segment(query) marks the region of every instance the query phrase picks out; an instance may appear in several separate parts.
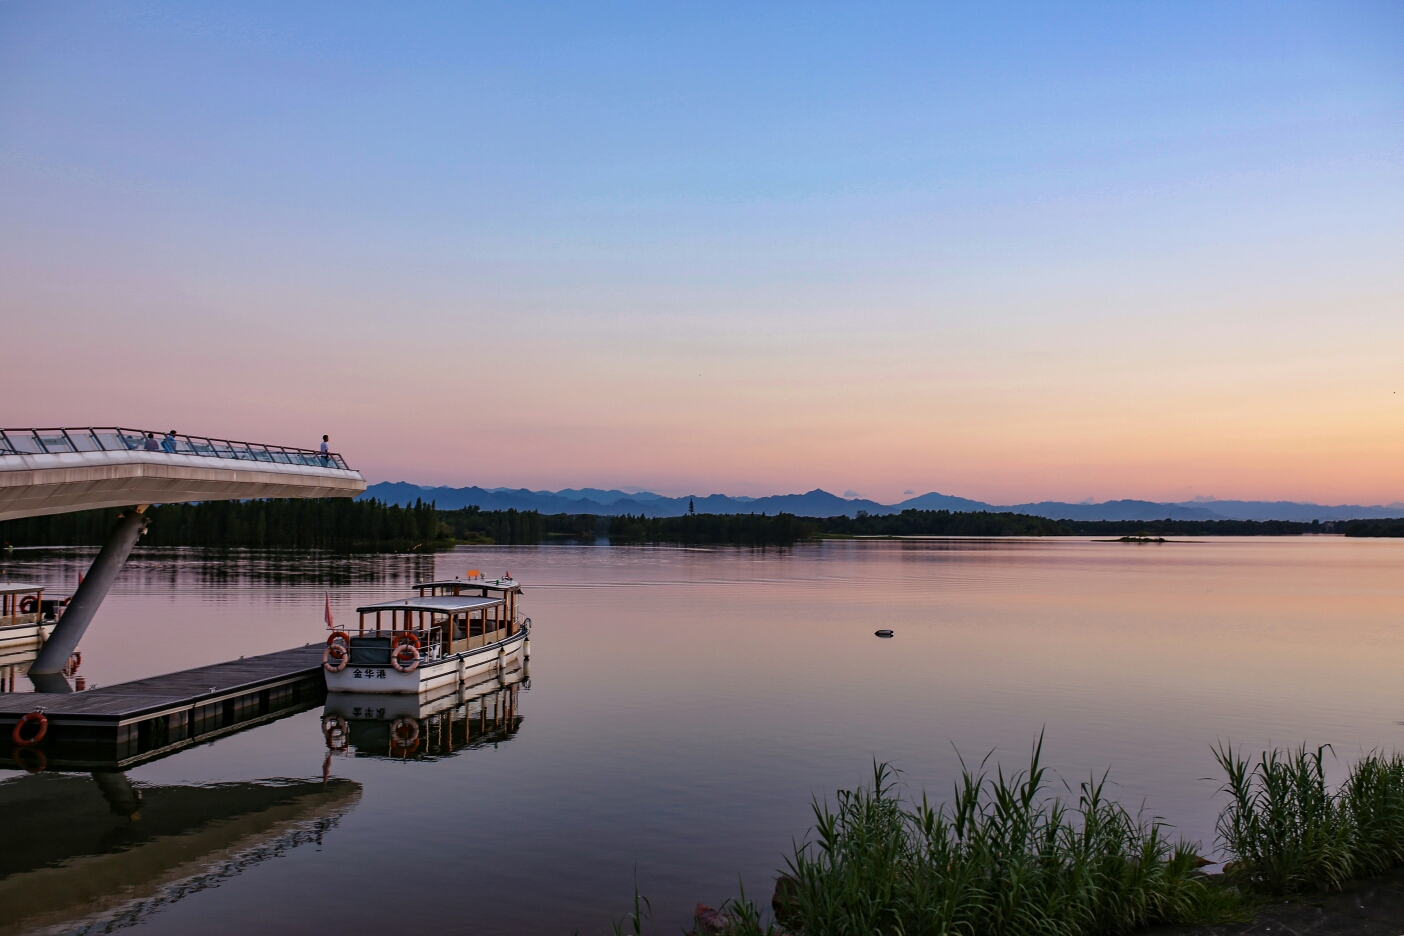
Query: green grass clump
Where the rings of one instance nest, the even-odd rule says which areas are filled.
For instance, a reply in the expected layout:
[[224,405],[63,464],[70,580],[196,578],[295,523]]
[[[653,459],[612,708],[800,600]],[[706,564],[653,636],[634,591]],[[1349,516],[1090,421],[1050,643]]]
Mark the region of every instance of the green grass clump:
[[1266,751],[1253,763],[1226,744],[1215,749],[1215,755],[1228,778],[1222,790],[1231,798],[1216,824],[1219,846],[1230,859],[1224,868],[1230,879],[1256,892],[1275,896],[1338,888],[1349,879],[1373,876],[1404,864],[1404,757],[1370,752],[1353,765],[1344,784],[1334,792],[1326,786],[1323,757],[1329,746]]
[[[1201,916],[1210,894],[1196,868],[1202,863],[1190,845],[1168,840],[1163,824],[1134,815],[1104,796],[1105,776],[1081,784],[1075,802],[1048,794],[1039,740],[1027,770],[1010,775],[963,769],[952,803],[933,808],[926,798],[908,804],[896,793],[892,769],[876,763],[872,786],[838,793],[835,807],[815,801],[813,840],[797,848],[787,861],[791,882],[784,888],[778,922],[789,932],[830,936],[889,934],[989,934],[993,936],[1120,933],[1152,923],[1195,920]],[[763,933],[755,909],[741,901],[729,905],[738,933]]]
[[[1218,846],[1226,861],[1222,878],[1198,873],[1206,862],[1188,842],[1169,840],[1163,822],[1133,814],[1104,795],[1106,775],[1091,778],[1066,798],[1048,794],[1039,738],[1027,769],[1011,775],[963,768],[952,802],[933,808],[926,797],[908,803],[896,792],[895,771],[875,762],[872,785],[838,793],[835,805],[813,801],[815,824],[809,840],[794,849],[776,889],[773,921],[742,894],[721,907],[722,925],[698,919],[698,936],[1044,936],[1095,936],[1124,933],[1158,923],[1234,922],[1250,920],[1259,899],[1338,888],[1346,882],[1404,866],[1404,755],[1370,752],[1354,764],[1339,789],[1327,788],[1324,747],[1265,751],[1253,762],[1225,743],[1213,751],[1227,778],[1221,790],[1230,797],[1216,824]],[[621,935],[627,921],[638,934],[648,913],[636,894],[634,913],[614,925]]]

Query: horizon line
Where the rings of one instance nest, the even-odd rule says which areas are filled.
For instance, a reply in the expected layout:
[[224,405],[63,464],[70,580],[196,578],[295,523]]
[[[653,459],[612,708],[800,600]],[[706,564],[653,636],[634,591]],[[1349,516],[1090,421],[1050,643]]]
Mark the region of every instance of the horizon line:
[[[1061,500],[1048,498],[1003,504],[933,490],[918,494],[904,495],[903,499],[890,503],[859,495],[837,494],[818,487],[802,492],[756,495],[736,495],[717,492],[706,494],[692,493],[666,494],[643,488],[631,492],[621,487],[606,488],[590,486],[561,488],[557,490],[502,486],[484,487],[474,484],[456,486],[448,484],[426,485],[413,482],[384,480],[370,484],[367,490],[381,484],[405,484],[425,490],[465,490],[475,488],[487,492],[525,492],[536,495],[564,496],[561,491],[597,491],[603,493],[616,492],[631,497],[646,495],[669,500],[722,497],[734,500],[754,501],[782,497],[802,497],[815,494],[822,494],[851,503],[869,503],[883,507],[894,507],[925,497],[936,496],[962,500],[991,507],[1015,507],[1044,505],[1097,506],[1130,502],[1186,507],[1214,504],[1285,504],[1315,507],[1349,507],[1372,508],[1404,507],[1404,500],[1374,503],[1341,503],[1333,504],[1281,499],[1221,498],[1201,495],[1189,500],[1160,500],[1142,497],[1119,497],[1096,500],[1090,498],[1078,501]],[[589,498],[575,497],[581,501]]]

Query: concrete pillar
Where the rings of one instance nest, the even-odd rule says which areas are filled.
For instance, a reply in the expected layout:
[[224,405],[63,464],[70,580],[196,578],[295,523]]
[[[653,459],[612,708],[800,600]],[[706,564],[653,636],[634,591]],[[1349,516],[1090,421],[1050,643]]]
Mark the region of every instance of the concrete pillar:
[[[48,639],[43,645],[29,671],[31,677],[60,674],[90,623],[145,527],[146,518],[142,515],[148,505],[142,505],[124,512]],[[37,689],[39,682],[54,682],[50,680],[35,680]]]

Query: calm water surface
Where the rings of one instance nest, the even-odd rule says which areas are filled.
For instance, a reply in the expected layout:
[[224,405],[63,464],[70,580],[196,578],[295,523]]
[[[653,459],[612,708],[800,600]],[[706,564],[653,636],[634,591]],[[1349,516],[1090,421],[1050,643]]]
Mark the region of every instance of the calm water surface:
[[[371,930],[483,934],[601,932],[631,904],[634,882],[653,903],[655,931],[676,932],[699,901],[715,905],[736,892],[738,877],[765,902],[784,853],[810,826],[809,798],[865,781],[874,758],[898,765],[908,789],[945,798],[962,756],[1019,766],[1042,730],[1047,761],[1069,784],[1108,768],[1122,798],[1170,819],[1185,836],[1210,843],[1218,803],[1210,745],[1220,738],[1251,746],[1328,741],[1343,759],[1372,747],[1397,748],[1404,737],[1404,543],[1318,537],[1203,541],[1147,546],[1063,540],[956,540],[828,543],[779,552],[622,547],[471,548],[432,557],[291,558],[278,554],[151,551],[135,555],[83,643],[83,675],[98,686],[321,640],[324,593],[344,623],[358,603],[400,595],[421,576],[509,571],[524,583],[526,608],[535,623],[528,684],[518,691],[516,730],[482,734],[464,749],[398,759],[369,743],[327,759],[320,706],[129,770],[146,797],[135,828],[183,854],[166,878],[139,886],[115,872],[84,923],[55,914],[0,921],[0,931],[100,932],[127,925],[148,933],[309,933]],[[8,881],[33,888],[35,866],[81,867],[132,830],[76,835],[80,816],[107,814],[90,775],[5,771],[0,787]],[[19,554],[3,571],[70,591],[89,554]],[[45,809],[72,820],[45,849],[24,819]]]

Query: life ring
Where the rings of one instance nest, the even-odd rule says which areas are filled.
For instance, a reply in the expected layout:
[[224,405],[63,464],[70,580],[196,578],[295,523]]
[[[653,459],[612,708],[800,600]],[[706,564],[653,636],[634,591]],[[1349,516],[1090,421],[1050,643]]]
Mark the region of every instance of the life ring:
[[407,632],[401,634],[397,641],[396,645],[391,657],[391,665],[398,671],[405,673],[413,672],[420,664],[420,641],[416,635]]
[[390,731],[392,751],[400,756],[407,757],[418,749],[420,742],[420,732],[417,720],[405,717],[399,717],[391,724]]
[[348,632],[337,630],[330,634],[327,640],[327,645],[330,646],[338,642],[342,645],[349,648],[349,642],[350,638]]
[[36,613],[39,609],[39,604],[38,599],[34,596],[26,596],[19,601],[19,611],[23,614],[29,614]]
[[347,721],[339,715],[329,715],[322,718],[322,728],[329,752],[343,752],[349,748],[349,737]]
[[328,645],[324,651],[323,660],[323,667],[327,672],[336,673],[345,669],[349,661],[350,655],[349,649],[341,644],[337,643]]
[[[14,761],[18,767],[32,774],[40,773],[47,769],[47,758],[42,750],[25,747],[18,747],[13,750],[12,755]],[[27,758],[37,758],[32,764],[26,762]]]
[[[12,740],[15,745],[22,747],[30,747],[40,742],[46,735],[48,724],[47,719],[41,711],[33,711],[22,716],[16,723],[12,731]],[[22,733],[25,726],[37,722],[39,726],[38,730],[33,737],[26,739]]]

